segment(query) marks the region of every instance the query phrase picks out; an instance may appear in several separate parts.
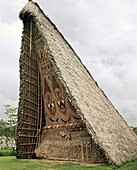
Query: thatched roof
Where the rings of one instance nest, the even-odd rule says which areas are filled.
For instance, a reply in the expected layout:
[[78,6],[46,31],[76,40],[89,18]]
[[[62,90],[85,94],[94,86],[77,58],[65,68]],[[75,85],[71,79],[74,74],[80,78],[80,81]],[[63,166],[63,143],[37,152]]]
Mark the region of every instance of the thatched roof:
[[31,15],[33,18],[42,37],[45,44],[45,50],[48,45],[48,54],[53,63],[58,75],[66,90],[66,92],[69,96],[71,102],[75,107],[82,118],[85,122],[88,130],[94,140],[104,152],[110,163],[119,164],[128,160],[132,160],[137,158],[137,136],[133,133],[131,129],[118,112],[104,93],[97,84],[96,82],[82,63],[80,59],[56,27],[44,13],[36,3],[30,1],[22,10],[19,17],[23,20],[25,16]]

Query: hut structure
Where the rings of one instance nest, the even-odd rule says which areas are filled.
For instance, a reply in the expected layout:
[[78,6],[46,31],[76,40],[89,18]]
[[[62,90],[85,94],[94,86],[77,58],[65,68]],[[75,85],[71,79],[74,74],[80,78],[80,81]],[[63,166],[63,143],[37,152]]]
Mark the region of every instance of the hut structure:
[[61,160],[69,160],[89,162],[93,163],[106,162],[118,165],[128,160],[132,160],[137,158],[137,138],[123,118],[118,112],[90,74],[70,45],[56,27],[40,8],[37,3],[30,1],[26,5],[20,12],[20,18],[23,22],[24,27],[23,30],[20,60],[20,91],[18,115],[17,142],[17,158],[35,158],[33,157]]

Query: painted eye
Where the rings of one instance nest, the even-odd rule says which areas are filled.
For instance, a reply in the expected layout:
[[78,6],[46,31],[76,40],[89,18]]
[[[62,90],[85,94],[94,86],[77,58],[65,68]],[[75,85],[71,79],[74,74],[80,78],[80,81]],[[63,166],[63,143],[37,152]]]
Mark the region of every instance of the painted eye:
[[65,103],[64,100],[62,100],[60,101],[64,104]]

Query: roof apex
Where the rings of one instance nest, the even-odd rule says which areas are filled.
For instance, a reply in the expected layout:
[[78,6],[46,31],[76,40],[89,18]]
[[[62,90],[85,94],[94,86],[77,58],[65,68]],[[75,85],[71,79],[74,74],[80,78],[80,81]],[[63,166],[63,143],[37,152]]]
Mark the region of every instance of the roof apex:
[[[28,0],[27,4],[22,8],[19,14],[19,18],[22,20],[24,17],[26,13],[33,15],[32,12],[33,10],[34,12],[34,8],[36,10],[37,9],[41,10],[41,12],[43,12],[37,3],[31,0]],[[36,8],[37,7],[39,8]]]

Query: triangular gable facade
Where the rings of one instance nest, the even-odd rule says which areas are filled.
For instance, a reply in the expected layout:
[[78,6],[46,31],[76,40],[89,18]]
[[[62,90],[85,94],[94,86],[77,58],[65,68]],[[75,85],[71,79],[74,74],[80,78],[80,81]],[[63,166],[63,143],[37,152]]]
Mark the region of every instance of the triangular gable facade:
[[64,160],[70,160],[92,162],[106,162],[118,165],[128,160],[132,160],[137,158],[137,138],[130,128],[117,111],[101,89],[100,89],[95,81],[71,47],[56,27],[44,13],[36,3],[32,2],[28,2],[26,6],[21,10],[20,17],[24,23],[20,61],[20,92],[18,116],[17,141],[17,158],[32,158],[36,156],[42,158]]

